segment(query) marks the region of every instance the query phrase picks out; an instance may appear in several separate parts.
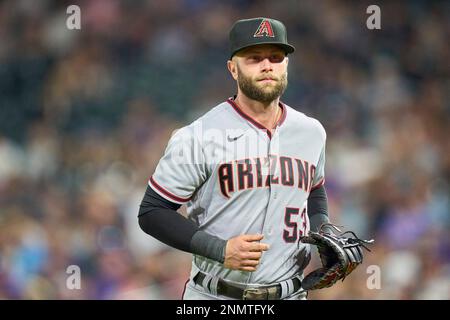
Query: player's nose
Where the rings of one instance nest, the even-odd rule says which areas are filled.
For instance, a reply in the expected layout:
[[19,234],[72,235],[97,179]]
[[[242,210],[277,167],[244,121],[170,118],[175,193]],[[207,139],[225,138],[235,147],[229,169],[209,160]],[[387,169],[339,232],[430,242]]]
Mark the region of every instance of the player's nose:
[[260,62],[261,70],[261,71],[265,72],[272,71],[273,69],[272,63],[270,62],[269,58],[265,58]]

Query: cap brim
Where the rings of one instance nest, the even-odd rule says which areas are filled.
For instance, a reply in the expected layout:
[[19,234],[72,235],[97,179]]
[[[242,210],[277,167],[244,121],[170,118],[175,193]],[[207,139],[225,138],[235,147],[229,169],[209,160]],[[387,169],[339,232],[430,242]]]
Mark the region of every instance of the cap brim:
[[231,59],[237,52],[250,47],[257,46],[261,45],[268,44],[274,45],[282,48],[286,53],[286,54],[290,54],[294,52],[295,51],[295,47],[291,46],[293,45],[283,43],[279,43],[267,41],[268,42],[261,42],[254,44],[250,44],[236,49],[230,56]]

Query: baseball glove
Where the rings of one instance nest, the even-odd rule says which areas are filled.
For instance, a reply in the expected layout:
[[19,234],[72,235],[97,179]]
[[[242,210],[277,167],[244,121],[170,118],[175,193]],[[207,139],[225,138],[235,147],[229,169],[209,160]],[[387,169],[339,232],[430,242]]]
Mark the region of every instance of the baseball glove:
[[[299,240],[302,242],[312,244],[317,246],[322,264],[322,266],[305,276],[302,283],[303,289],[308,290],[320,289],[333,286],[340,279],[344,280],[363,260],[363,253],[362,248],[371,251],[363,244],[371,244],[375,240],[363,240],[358,238],[353,231],[342,232],[337,226],[328,223],[321,226],[318,232],[310,232]],[[350,233],[350,238],[345,235]],[[336,230],[340,234],[335,234]]]

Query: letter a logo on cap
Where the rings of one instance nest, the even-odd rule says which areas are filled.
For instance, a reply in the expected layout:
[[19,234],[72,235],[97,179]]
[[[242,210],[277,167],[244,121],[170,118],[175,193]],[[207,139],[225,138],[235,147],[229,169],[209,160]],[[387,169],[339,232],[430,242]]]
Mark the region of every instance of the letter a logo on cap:
[[262,36],[274,37],[274,35],[272,27],[270,22],[266,19],[264,19],[260,24],[257,30],[254,35],[254,37],[264,37]]

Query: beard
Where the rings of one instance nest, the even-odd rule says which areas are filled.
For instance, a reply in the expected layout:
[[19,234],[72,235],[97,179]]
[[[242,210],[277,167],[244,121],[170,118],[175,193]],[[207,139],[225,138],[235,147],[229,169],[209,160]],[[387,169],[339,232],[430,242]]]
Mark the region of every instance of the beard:
[[269,76],[273,79],[276,80],[275,84],[271,83],[261,84],[258,83],[258,79],[255,80],[243,74],[238,65],[237,67],[238,75],[238,85],[240,89],[248,98],[264,103],[269,103],[280,97],[284,92],[286,88],[288,83],[287,78],[287,71],[278,78],[271,75]]

